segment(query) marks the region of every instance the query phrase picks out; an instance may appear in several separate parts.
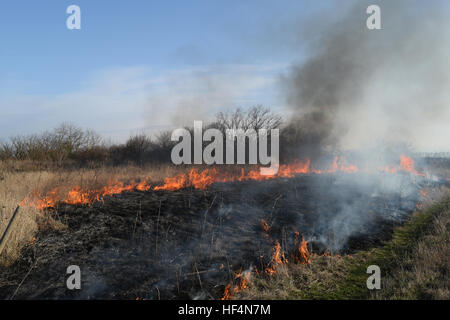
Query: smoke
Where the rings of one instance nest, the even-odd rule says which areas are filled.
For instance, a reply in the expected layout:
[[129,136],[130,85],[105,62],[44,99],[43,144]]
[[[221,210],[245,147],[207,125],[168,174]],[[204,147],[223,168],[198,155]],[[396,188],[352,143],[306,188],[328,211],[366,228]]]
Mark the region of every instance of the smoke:
[[374,2],[359,1],[347,9],[343,15],[337,16],[335,12],[328,13],[308,24],[307,29],[302,31],[303,39],[309,54],[303,62],[293,66],[289,72],[282,77],[282,87],[292,112],[292,120],[288,127],[294,127],[301,131],[300,153],[314,156],[331,149],[358,149],[386,144],[407,143],[421,151],[435,151],[450,150],[450,131],[448,124],[450,120],[449,95],[450,48],[449,25],[449,10],[442,1],[423,2],[402,0],[398,1],[376,1],[381,9],[381,20],[382,30],[369,30],[366,26],[366,7]]
[[275,78],[276,66],[261,65],[228,64],[226,65],[215,65],[199,67],[192,67],[168,72],[161,76],[149,92],[147,103],[150,111],[148,117],[152,125],[164,125],[169,124],[175,127],[192,126],[194,120],[212,121],[216,112],[241,105],[251,105],[259,102],[254,98],[261,92],[268,92]]
[[[303,42],[302,51],[306,53],[281,78],[282,91],[291,110],[291,119],[284,130],[284,149],[296,158],[310,157],[314,164],[330,158],[327,154],[334,152],[345,152],[353,162],[359,158],[362,164],[372,162],[376,168],[381,163],[395,163],[399,153],[408,148],[418,151],[450,151],[450,106],[449,102],[450,46],[450,8],[442,1],[430,1],[425,4],[418,1],[397,0],[393,1],[355,1],[347,7],[324,12],[299,27],[298,21],[294,23]],[[330,208],[318,209],[320,218],[311,231],[313,238],[324,244],[330,241],[329,235],[333,235],[332,248],[339,251],[354,236],[376,228],[378,224],[372,212],[383,210],[368,204],[375,199],[382,198],[403,199],[398,203],[392,202],[392,208],[405,208],[407,212],[415,209],[413,193],[417,193],[412,182],[401,177],[363,176],[345,178],[346,183],[342,183],[342,177],[337,178],[336,185],[324,185],[315,181],[310,185],[321,193],[322,200],[332,198],[335,205],[332,216],[329,212]],[[367,16],[366,9],[370,4],[378,4],[381,10],[381,30],[369,30],[366,25]],[[401,221],[403,216],[395,210],[386,210],[385,220]],[[310,206],[315,206],[316,200],[309,198]],[[381,195],[373,190],[384,190]]]
[[410,213],[414,211],[419,200],[418,193],[418,187],[413,182],[414,177],[398,175],[360,175],[356,178],[350,175],[340,175],[326,185],[318,180],[314,182],[320,197],[327,200],[321,201],[333,203],[332,213],[328,212],[332,206],[318,207],[318,220],[310,230],[312,235],[311,239],[330,247],[331,251],[340,251],[351,246],[351,238],[359,238],[358,242],[370,239],[372,234],[377,234],[376,239],[378,240],[384,235],[382,230],[389,224],[393,225],[400,224],[408,218]]

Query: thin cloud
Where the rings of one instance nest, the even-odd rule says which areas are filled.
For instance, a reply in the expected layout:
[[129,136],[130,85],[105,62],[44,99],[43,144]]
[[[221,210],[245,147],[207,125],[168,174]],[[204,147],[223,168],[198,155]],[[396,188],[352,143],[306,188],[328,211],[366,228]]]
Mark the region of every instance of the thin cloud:
[[185,124],[187,120],[199,119],[206,120],[219,109],[232,107],[246,103],[261,103],[274,98],[277,76],[282,66],[252,65],[215,65],[158,72],[144,66],[123,67],[97,71],[76,90],[62,94],[46,95],[29,94],[17,92],[13,95],[3,95],[0,99],[1,126],[0,137],[4,139],[13,135],[39,132],[53,127],[64,121],[69,121],[86,128],[90,128],[116,140],[123,140],[132,132],[137,130],[158,131],[162,128],[168,128]]

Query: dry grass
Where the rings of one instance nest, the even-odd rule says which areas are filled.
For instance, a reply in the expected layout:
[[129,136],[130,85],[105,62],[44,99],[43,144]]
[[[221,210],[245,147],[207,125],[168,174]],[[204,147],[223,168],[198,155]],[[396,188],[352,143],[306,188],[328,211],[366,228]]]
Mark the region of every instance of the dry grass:
[[430,174],[433,174],[444,179],[450,179],[450,169],[449,164],[448,166],[449,160],[447,159],[437,159],[433,161],[427,166],[427,168],[426,172]]
[[[62,169],[48,163],[37,163],[30,161],[13,161],[9,160],[0,162],[0,236],[2,235],[16,207],[21,201],[35,192],[44,196],[55,190],[60,199],[64,199],[70,190],[75,187],[79,187],[84,190],[98,190],[105,186],[119,182],[128,183],[132,181],[138,182],[145,181],[155,185],[163,182],[165,178],[174,176],[180,173],[184,173],[191,168],[185,166],[163,165],[152,165],[141,167],[131,165],[114,167],[110,166],[103,166],[91,168],[71,169]],[[38,210],[28,207],[21,207],[19,214],[5,248],[0,254],[0,264],[7,265],[19,258],[21,248],[32,240],[38,228],[50,226],[55,227],[64,227],[55,221],[51,221]],[[245,166],[233,166],[227,170],[232,170],[237,176]],[[207,169],[203,166],[195,166],[198,170]],[[251,165],[249,169],[255,169]]]
[[[253,277],[249,288],[236,295],[234,299],[450,299],[450,194],[449,189],[445,189],[429,190],[428,197],[423,204],[420,211],[416,212],[411,219],[405,226],[397,228],[393,235],[393,239],[382,248],[359,252],[352,256],[322,256],[312,255],[310,265],[295,264],[283,265],[277,268],[277,272],[272,278],[265,275]],[[382,290],[369,291],[366,287],[366,267],[373,264],[380,265],[382,272]]]
[[320,298],[324,295],[335,290],[340,280],[344,278],[350,270],[352,265],[349,263],[349,259],[356,259],[349,256],[329,256],[311,255],[310,264],[299,264],[281,265],[277,267],[274,275],[269,277],[265,275],[253,278],[249,288],[239,293],[233,298],[238,299],[252,300],[255,299],[262,300],[316,299]]
[[450,279],[449,275],[450,269],[450,208],[437,214],[432,222],[429,233],[424,236],[417,241],[410,252],[403,257],[395,268],[383,278],[384,288],[373,296],[374,299],[423,299],[446,300],[450,299]]
[[[60,193],[65,194],[76,186],[89,189],[104,186],[111,182],[121,181],[126,182],[133,180],[140,181],[144,180],[156,183],[161,182],[166,177],[175,175],[181,170],[169,165],[143,168],[134,166],[112,167],[105,167],[90,169],[69,170],[65,169],[53,170],[48,169],[36,170],[31,163],[21,162],[0,163],[0,236],[2,235],[18,203],[28,196],[33,192],[37,191],[41,194],[45,194],[56,188]],[[43,214],[34,208],[26,207],[21,207],[10,236],[4,249],[0,256],[0,264],[7,265],[19,258],[21,248],[32,240],[35,233],[38,229],[38,223],[42,221]]]
[[[238,294],[234,298],[251,299],[330,299],[355,297],[381,299],[413,299],[417,298],[440,299],[450,299],[450,285],[449,281],[450,261],[450,208],[433,213],[431,223],[427,223],[427,231],[424,235],[408,234],[406,241],[408,249],[397,251],[395,264],[389,266],[389,271],[382,279],[383,289],[371,295],[365,292],[347,285],[351,279],[355,278],[359,285],[365,286],[365,267],[373,262],[374,252],[362,252],[351,257],[325,256],[312,255],[309,265],[293,264],[279,266],[277,272],[273,277],[257,276],[252,279],[250,287]],[[106,185],[112,181],[121,181],[128,182],[132,180],[159,183],[166,177],[175,175],[184,169],[168,165],[143,168],[134,166],[110,167],[74,170],[60,169],[46,169],[36,170],[30,163],[0,163],[0,235],[2,235],[14,210],[19,202],[36,190],[44,194],[55,188],[64,194],[76,186],[84,188],[96,188]],[[7,265],[15,261],[20,255],[20,250],[32,240],[42,221],[43,214],[35,209],[26,207],[21,209],[11,235],[0,257],[0,264]],[[448,190],[428,190],[428,195],[419,217],[432,209],[434,203],[448,195]],[[392,251],[387,258],[392,259]],[[361,296],[361,291],[367,296]]]

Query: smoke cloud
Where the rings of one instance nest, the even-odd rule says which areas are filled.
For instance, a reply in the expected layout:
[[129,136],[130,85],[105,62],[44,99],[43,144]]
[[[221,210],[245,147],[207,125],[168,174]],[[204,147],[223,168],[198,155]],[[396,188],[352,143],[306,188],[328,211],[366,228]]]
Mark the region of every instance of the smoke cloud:
[[302,30],[302,36],[309,55],[303,62],[293,66],[289,72],[282,77],[282,87],[292,112],[292,120],[287,129],[294,127],[301,131],[302,141],[299,152],[313,156],[319,155],[328,149],[358,149],[402,142],[410,145],[418,151],[450,151],[450,130],[449,81],[450,61],[449,10],[445,10],[446,4],[440,1],[423,2],[402,0],[398,1],[376,1],[381,9],[381,20],[382,30],[369,30],[366,26],[366,8],[374,1],[360,1],[349,7],[343,15],[338,17],[332,11],[308,24],[307,31]]
[[[325,12],[320,16],[308,21],[307,25],[294,24],[303,42],[302,50],[306,55],[281,77],[281,88],[291,112],[291,119],[284,130],[284,145],[286,153],[297,158],[310,157],[313,164],[327,161],[330,153],[352,153],[351,160],[361,159],[363,163],[373,162],[375,168],[381,163],[394,163],[398,160],[399,146],[417,151],[450,151],[450,96],[449,92],[450,56],[450,11],[448,5],[441,1],[430,1],[425,4],[418,1],[399,0],[395,1],[355,1],[348,7]],[[332,198],[337,207],[333,209],[333,216],[328,215],[329,207],[319,213],[320,220],[311,231],[312,237],[322,243],[330,243],[330,233],[333,239],[333,249],[341,249],[354,236],[366,228],[373,229],[378,225],[373,219],[372,209],[367,200],[399,194],[405,207],[409,210],[415,209],[414,196],[417,191],[411,181],[402,177],[368,176],[364,178],[358,176],[336,177],[335,185],[324,185],[312,180],[310,185],[323,193],[323,199]],[[369,30],[366,25],[368,6],[375,3],[381,7],[381,30]],[[394,209],[384,217],[399,222],[402,218]],[[347,186],[356,186],[361,197],[355,196],[355,190]],[[316,205],[314,200],[309,199],[312,208]]]
[[259,97],[265,92],[270,91],[279,71],[276,65],[248,65],[240,64],[216,65],[190,68],[168,72],[159,79],[156,85],[152,87],[148,95],[147,103],[149,107],[150,114],[148,117],[152,125],[169,123],[175,127],[192,126],[194,120],[212,121],[216,112],[243,105],[251,105],[259,103],[255,96]]

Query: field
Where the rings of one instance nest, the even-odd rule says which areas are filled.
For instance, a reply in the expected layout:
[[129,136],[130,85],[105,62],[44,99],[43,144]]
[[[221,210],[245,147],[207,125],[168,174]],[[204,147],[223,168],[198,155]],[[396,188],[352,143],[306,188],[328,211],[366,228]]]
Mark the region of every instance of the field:
[[[20,202],[35,191],[45,194],[56,187],[62,195],[77,186],[88,188],[93,188],[106,185],[112,181],[128,181],[134,179],[146,179],[152,181],[162,181],[164,177],[174,175],[178,170],[169,166],[156,166],[145,168],[133,166],[109,167],[102,167],[91,169],[57,169],[53,167],[42,169],[29,162],[23,161],[2,162],[0,169],[0,201],[1,205],[0,218],[0,230],[4,230],[15,209]],[[42,217],[41,211],[31,207],[23,206],[17,223],[4,250],[0,256],[0,263],[6,265],[17,259],[23,246],[33,240],[34,234],[38,229],[38,223]]]
[[[1,255],[0,297],[4,299],[73,299],[201,299],[242,298],[246,299],[373,298],[387,299],[420,298],[448,299],[448,236],[449,215],[446,182],[429,180],[407,174],[378,176],[374,178],[363,174],[334,173],[325,175],[307,174],[264,181],[238,181],[213,184],[203,189],[188,187],[175,190],[127,190],[87,204],[59,203],[54,207],[41,210],[23,205],[13,230]],[[87,169],[59,169],[37,170],[24,164],[10,163],[3,166],[1,189],[2,205],[0,231],[4,230],[17,204],[33,193],[48,194],[52,189],[64,195],[76,186],[85,189],[96,189],[114,182],[146,181],[159,185],[166,179],[186,170],[170,166],[146,167],[128,166]],[[371,294],[365,286],[365,266],[372,264],[385,266],[386,273],[381,291]],[[66,268],[70,265],[80,265],[83,276],[83,290],[72,291],[65,288]],[[441,162],[433,168],[442,176],[448,173]]]

